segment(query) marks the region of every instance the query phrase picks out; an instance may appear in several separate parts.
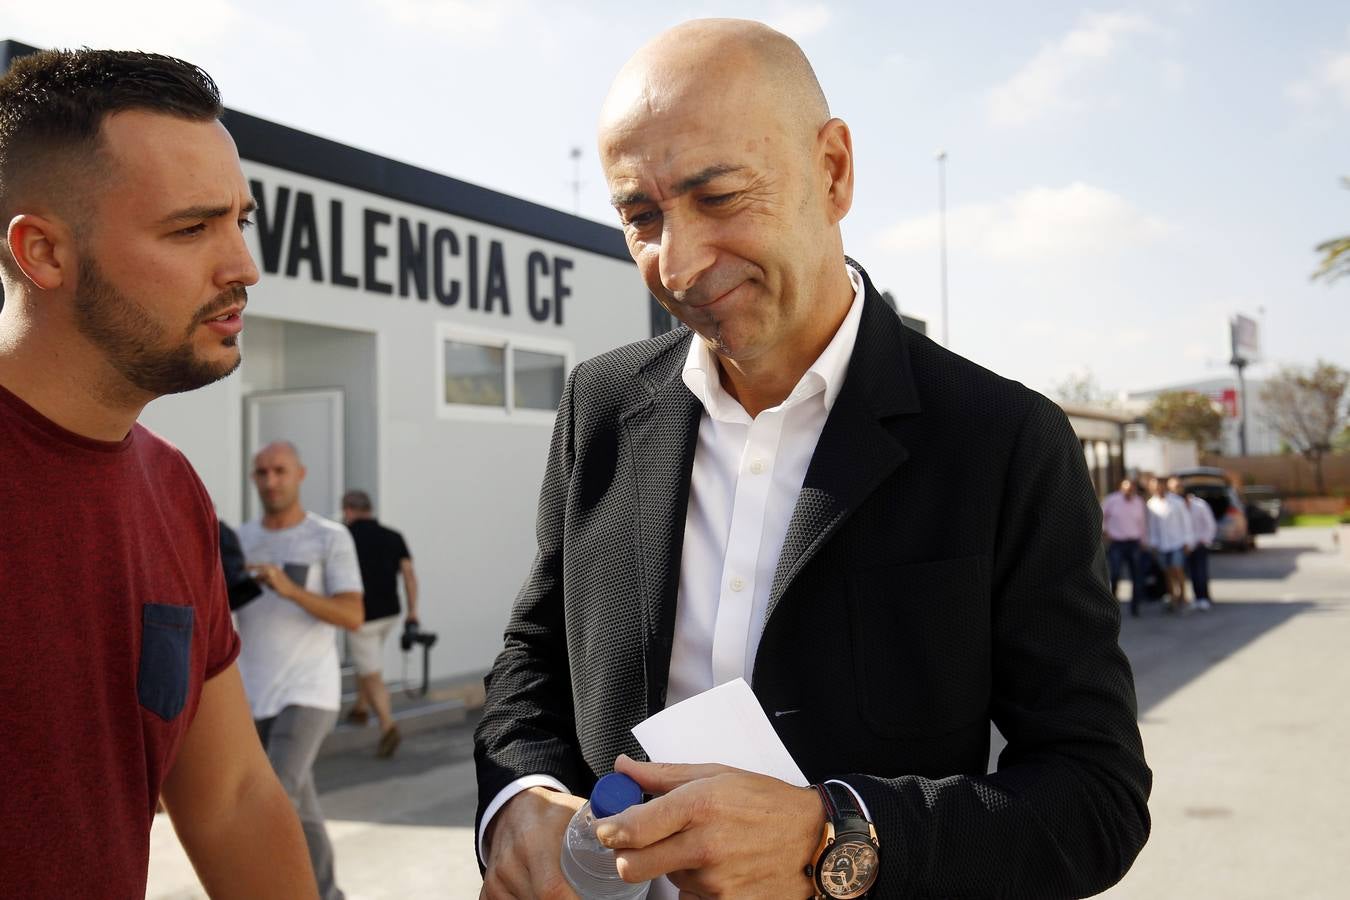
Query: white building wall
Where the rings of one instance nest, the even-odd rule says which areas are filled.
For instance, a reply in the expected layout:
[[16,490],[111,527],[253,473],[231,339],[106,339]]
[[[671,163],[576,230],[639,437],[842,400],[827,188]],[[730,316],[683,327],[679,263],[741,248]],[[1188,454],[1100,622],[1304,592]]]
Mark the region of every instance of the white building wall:
[[[274,212],[277,185],[312,193],[319,236],[331,235],[330,200],[339,199],[357,224],[348,223],[343,235],[344,270],[363,272],[360,211],[365,207],[453,229],[459,236],[501,241],[510,292],[510,313],[469,309],[465,297],[454,307],[397,295],[397,230],[384,229],[394,251],[374,264],[377,277],[396,286],[392,296],[313,280],[309,264],[267,275],[250,292],[242,344],[245,362],[238,374],[215,386],[153,403],[142,420],[181,447],[201,475],[225,522],[237,523],[246,507],[241,410],[245,393],[286,388],[342,386],[347,392],[348,419],[365,417],[373,424],[367,445],[348,447],[348,487],[363,487],[375,498],[378,518],[406,535],[422,587],[422,626],[441,635],[432,655],[433,678],[485,670],[499,649],[507,614],[534,553],[534,519],[553,417],[523,417],[519,420],[447,417],[438,412],[439,323],[564,344],[574,363],[649,334],[647,292],[631,262],[531,237],[246,161],[244,174],[263,183],[262,203]],[[562,324],[534,321],[525,307],[526,256],[533,250],[573,260]],[[397,677],[401,663],[396,641],[390,643],[385,670]],[[344,364],[356,371],[373,366],[374,379],[340,377]],[[263,264],[256,229],[249,239],[256,258]]]
[[1132,476],[1142,473],[1165,476],[1182,469],[1198,466],[1198,455],[1195,443],[1191,441],[1182,441],[1146,434],[1127,434],[1124,446],[1124,464],[1128,473]]

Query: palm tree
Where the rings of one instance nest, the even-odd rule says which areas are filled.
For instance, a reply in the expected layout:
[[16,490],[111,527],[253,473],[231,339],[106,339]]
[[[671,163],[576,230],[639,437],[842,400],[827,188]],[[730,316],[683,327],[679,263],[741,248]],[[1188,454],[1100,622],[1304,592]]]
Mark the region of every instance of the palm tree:
[[[1323,254],[1322,262],[1313,275],[1313,279],[1324,278],[1330,283],[1343,276],[1350,275],[1350,235],[1324,241],[1316,247],[1317,252]],[[1350,178],[1342,178],[1344,187],[1350,188]]]

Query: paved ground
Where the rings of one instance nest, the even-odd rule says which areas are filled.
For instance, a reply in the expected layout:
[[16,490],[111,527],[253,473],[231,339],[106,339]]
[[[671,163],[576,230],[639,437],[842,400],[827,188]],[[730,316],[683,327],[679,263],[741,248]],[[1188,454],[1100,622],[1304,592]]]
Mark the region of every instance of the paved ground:
[[[1152,838],[1126,880],[1103,897],[1125,898],[1340,898],[1350,894],[1350,779],[1345,760],[1350,734],[1350,557],[1336,552],[1329,528],[1299,528],[1264,539],[1257,553],[1214,557],[1216,610],[1180,618],[1162,616],[1155,606],[1139,619],[1125,618],[1121,640],[1135,667],[1143,735],[1155,777]],[[479,883],[471,842],[474,793],[471,753],[472,715],[466,725],[410,737],[392,762],[351,754],[321,760],[317,776],[335,845],[340,882],[351,900],[477,897]],[[149,900],[187,900],[203,896],[166,820],[153,830]]]

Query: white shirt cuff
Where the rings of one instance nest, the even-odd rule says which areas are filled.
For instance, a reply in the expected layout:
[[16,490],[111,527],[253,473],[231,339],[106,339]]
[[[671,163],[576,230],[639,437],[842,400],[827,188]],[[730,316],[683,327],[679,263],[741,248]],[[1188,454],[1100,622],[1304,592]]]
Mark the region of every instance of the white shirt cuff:
[[559,780],[547,775],[538,774],[521,777],[511,782],[496,795],[485,810],[479,828],[477,838],[477,850],[480,863],[486,867],[484,847],[484,835],[491,820],[502,807],[517,794],[531,787],[542,786],[563,793],[571,793]]
[[873,822],[872,818],[864,800],[852,786],[843,781],[836,779],[831,779],[824,782],[828,784],[837,784],[846,788],[854,797],[858,805],[859,809],[868,822]]

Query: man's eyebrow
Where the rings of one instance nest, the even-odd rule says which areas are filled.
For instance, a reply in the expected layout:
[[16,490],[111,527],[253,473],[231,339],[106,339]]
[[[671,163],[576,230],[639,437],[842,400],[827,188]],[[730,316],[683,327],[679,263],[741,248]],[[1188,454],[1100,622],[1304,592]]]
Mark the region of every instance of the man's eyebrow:
[[[679,196],[691,190],[698,188],[719,177],[739,171],[745,167],[738,165],[720,164],[708,167],[676,183],[671,193],[672,196]],[[617,208],[650,202],[651,198],[645,191],[638,191],[614,193],[611,198],[612,205]]]
[[[160,222],[164,225],[193,220],[213,219],[230,214],[233,208],[230,204],[216,206],[198,205],[177,210],[164,217]],[[245,216],[252,214],[257,208],[257,202],[250,198],[240,209],[240,213]]]
[[678,182],[674,187],[673,193],[677,196],[704,185],[718,177],[740,171],[744,166],[726,164],[719,164],[707,168]]

